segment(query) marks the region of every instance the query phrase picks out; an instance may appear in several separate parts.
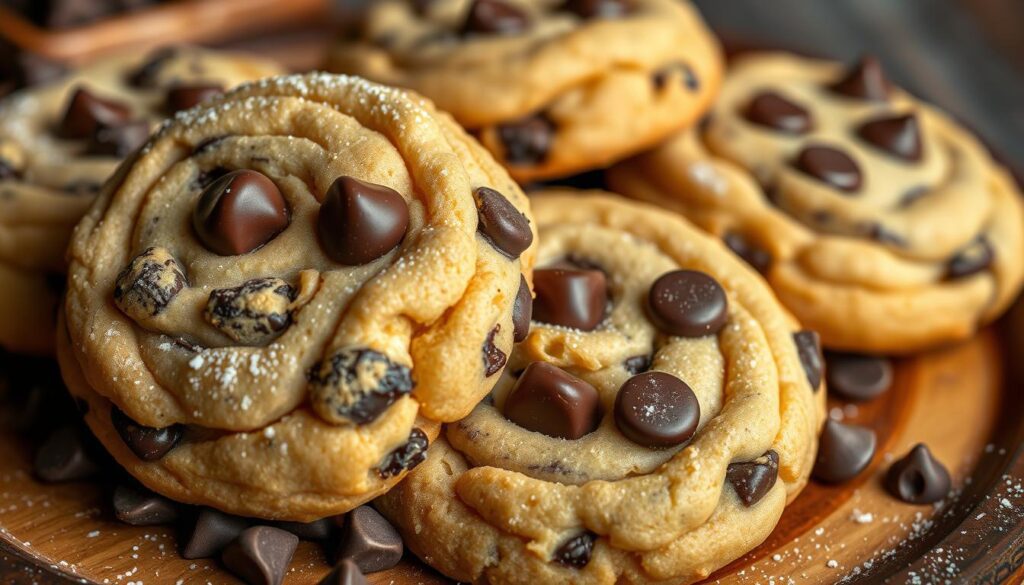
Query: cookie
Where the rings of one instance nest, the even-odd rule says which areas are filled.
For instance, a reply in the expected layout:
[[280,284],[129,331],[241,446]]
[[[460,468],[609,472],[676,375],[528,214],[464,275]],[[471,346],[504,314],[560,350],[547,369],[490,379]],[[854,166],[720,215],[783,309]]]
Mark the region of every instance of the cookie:
[[162,50],[148,56],[124,55],[108,58],[75,72],[54,83],[25,90],[0,100],[0,283],[0,346],[18,352],[51,353],[56,307],[65,268],[64,254],[73,228],[119,162],[144,142],[161,119],[242,82],[282,72],[275,64],[241,55],[183,47]]
[[654,151],[618,166],[609,173],[610,184],[620,192],[681,212],[721,239],[763,273],[784,305],[806,326],[819,331],[827,347],[858,352],[904,354],[967,338],[1000,315],[1019,292],[1024,274],[1024,215],[1019,192],[1009,174],[993,160],[976,138],[945,114],[891,85],[877,61],[868,59],[851,68],[784,54],[763,54],[740,59],[732,70],[703,134],[683,133]]
[[134,159],[125,163],[78,226],[71,245],[65,328],[57,346],[61,367],[71,392],[90,403],[86,421],[112,455],[149,488],[173,499],[250,517],[304,521],[342,513],[385,491],[421,461],[441,422],[464,418],[497,381],[513,345],[515,304],[533,264],[533,234],[526,198],[504,170],[450,119],[416,96],[342,75],[315,74],[270,79],[247,85],[203,107],[176,115]]
[[360,31],[353,37],[340,40],[330,54],[327,68],[413,89],[427,96],[474,133],[520,182],[560,177],[609,164],[651,146],[698,119],[709,107],[719,87],[723,68],[720,46],[688,0],[610,0],[586,1],[520,0],[384,0],[371,3]]
[[772,531],[785,507],[804,487],[814,461],[818,428],[825,415],[820,365],[813,334],[800,330],[760,278],[720,244],[671,213],[599,192],[577,195],[561,192],[544,194],[531,201],[541,237],[531,332],[514,350],[506,372],[488,400],[466,418],[448,425],[423,462],[402,484],[377,501],[378,508],[400,528],[407,546],[432,566],[456,580],[477,583],[685,583],[699,580],[756,546]]

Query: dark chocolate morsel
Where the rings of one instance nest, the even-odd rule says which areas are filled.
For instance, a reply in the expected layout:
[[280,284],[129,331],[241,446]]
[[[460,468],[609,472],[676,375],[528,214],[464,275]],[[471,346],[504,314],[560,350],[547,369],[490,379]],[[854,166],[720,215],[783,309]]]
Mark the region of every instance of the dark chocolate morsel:
[[796,168],[806,174],[842,192],[851,193],[860,189],[863,181],[860,167],[849,155],[842,151],[831,147],[818,145],[806,147],[799,153],[795,162]]
[[86,147],[86,154],[124,158],[142,146],[148,140],[150,133],[150,127],[148,122],[141,120],[137,120],[114,126],[100,125],[90,138]]
[[728,304],[726,295],[720,284],[712,277],[702,272],[691,270],[677,270],[662,275],[651,286],[648,296],[648,314],[654,324],[662,331],[670,335],[689,337],[699,337],[716,334],[725,325],[728,315]]
[[675,62],[656,70],[652,77],[654,86],[657,91],[663,91],[668,85],[670,81],[678,76],[687,90],[694,92],[698,91],[701,85],[700,80],[693,68],[688,63],[682,62]]
[[342,349],[313,369],[310,375],[311,397],[315,411],[325,420],[337,424],[349,422],[362,425],[374,421],[398,399],[412,391],[413,383],[410,367],[391,361],[385,354],[369,349]]
[[335,525],[331,518],[324,518],[307,523],[291,521],[283,521],[275,522],[273,526],[289,532],[304,540],[315,541],[323,541],[329,539],[334,532]]
[[172,114],[176,112],[190,109],[201,103],[224,93],[224,87],[218,84],[203,84],[183,85],[177,84],[168,89],[166,100],[166,108],[167,112]]
[[584,567],[589,563],[597,537],[594,533],[587,531],[569,539],[555,550],[552,560],[556,563],[566,567],[579,569]]
[[813,129],[813,121],[807,109],[774,91],[765,91],[755,96],[748,105],[744,112],[745,118],[752,123],[788,134],[798,135],[806,133]]
[[873,399],[888,390],[893,380],[893,364],[888,358],[846,353],[830,352],[825,355],[827,365],[826,370],[829,392],[846,400],[860,402]]
[[426,460],[429,443],[427,435],[421,429],[413,428],[406,443],[388,454],[378,468],[378,475],[385,480],[401,474],[414,468]]
[[227,546],[222,553],[222,561],[227,568],[249,585],[281,585],[299,541],[298,537],[284,530],[268,526],[254,526],[243,531],[236,540]]
[[210,508],[202,508],[197,514],[194,527],[190,536],[183,546],[182,558],[189,559],[212,558],[220,552],[230,543],[238,537],[248,526],[248,521],[243,518],[226,514]]
[[528,218],[513,205],[504,195],[493,189],[485,187],[481,187],[475,190],[475,195],[479,217],[478,230],[494,247],[508,257],[514,259],[519,257],[533,242],[533,235]]
[[883,244],[900,247],[905,246],[907,243],[904,237],[886,227],[880,223],[871,223],[866,226],[867,234],[871,239]]
[[820,388],[824,366],[824,361],[820,341],[820,337],[817,332],[805,330],[794,333],[793,337],[801,363],[811,387],[815,392]]
[[44,482],[54,483],[75,481],[87,478],[95,474],[100,469],[88,452],[84,434],[76,425],[68,425],[57,428],[44,440],[35,453],[34,464],[35,475]]
[[221,289],[217,289],[211,292],[204,312],[204,319],[236,342],[251,345],[256,345],[270,337],[283,331],[291,322],[291,304],[296,291],[286,282],[277,278],[260,278],[247,281],[238,287]]
[[120,521],[133,526],[149,526],[173,523],[179,517],[179,508],[178,504],[140,486],[123,484],[117,486],[113,493],[112,502],[115,515]]
[[536,296],[532,304],[533,320],[544,323],[589,331],[594,330],[604,319],[608,301],[607,279],[603,271],[590,269],[550,268],[535,270],[533,283]]
[[158,50],[151,54],[145,62],[127,76],[127,83],[133,87],[146,89],[150,89],[155,87],[158,81],[159,75],[164,66],[175,57],[178,51],[173,47],[166,47]]
[[727,469],[727,479],[733,487],[744,506],[749,507],[758,503],[774,486],[778,478],[779,464],[779,457],[777,451],[769,450],[764,456],[755,461],[730,464]]
[[346,266],[356,266],[369,263],[383,256],[398,246],[405,237],[409,223],[409,213],[407,201],[396,191],[386,186],[373,184],[348,176],[342,176],[335,180],[327,192],[320,208],[317,225],[321,243],[328,256],[333,260]]
[[554,140],[555,126],[548,118],[542,115],[536,115],[500,125],[497,130],[500,141],[504,149],[504,158],[507,163],[514,166],[529,166],[541,164],[545,161]]
[[88,139],[102,126],[112,127],[119,126],[129,121],[132,115],[131,108],[127,105],[117,101],[101,98],[88,90],[80,87],[72,94],[62,119],[57,129],[58,133],[62,138],[73,139]]
[[351,561],[346,560],[341,562],[326,576],[317,585],[366,585],[369,583],[356,564]]
[[762,274],[767,274],[771,266],[772,260],[771,253],[759,246],[743,235],[737,232],[728,232],[723,237],[723,241],[730,250]]
[[652,358],[648,355],[639,355],[626,359],[623,365],[628,374],[635,375],[648,371],[652,364]]
[[633,442],[649,448],[673,447],[688,442],[696,431],[700,418],[700,406],[696,396],[690,387],[680,379],[666,372],[650,371],[630,377],[620,388],[616,396],[614,411],[615,422],[621,433]]
[[111,421],[118,434],[131,451],[140,459],[144,461],[155,461],[161,459],[175,447],[181,438],[183,431],[182,426],[177,424],[162,428],[147,427],[138,423],[131,419],[117,407],[111,407]]
[[143,319],[160,314],[189,283],[182,268],[167,249],[154,247],[146,250],[137,256],[117,277],[113,295],[116,305],[126,314],[136,319]]
[[282,193],[270,178],[254,170],[237,170],[220,177],[203,190],[193,211],[193,225],[197,235],[206,248],[222,256],[242,255],[251,252],[267,243],[289,225],[289,210]]
[[849,481],[865,470],[873,458],[877,444],[875,432],[869,428],[846,424],[830,419],[824,425],[819,442],[819,449],[812,475],[818,481],[834,484]]
[[349,512],[345,517],[336,556],[338,561],[351,560],[356,564],[362,573],[367,574],[386,570],[395,567],[401,559],[404,551],[403,541],[399,533],[383,516],[370,506],[364,505]]
[[971,276],[987,269],[991,266],[995,258],[995,251],[985,236],[982,236],[960,251],[948,261],[946,268],[946,278],[952,280]]
[[936,460],[926,445],[919,443],[903,458],[893,463],[886,475],[884,484],[890,493],[904,502],[912,504],[930,504],[940,501],[949,494],[951,486],[950,476],[946,468]]
[[512,321],[514,330],[514,341],[518,343],[526,339],[529,333],[530,325],[532,320],[533,308],[533,298],[529,285],[524,276],[521,276],[520,284],[514,304]]
[[491,34],[508,35],[520,33],[527,29],[530,24],[528,15],[515,5],[499,0],[474,0],[471,4],[462,29],[462,34]]
[[489,333],[483,347],[483,360],[485,371],[485,376],[489,377],[501,371],[507,361],[507,355],[499,348],[495,344],[495,337],[500,331],[500,325],[496,325]]
[[850,97],[871,101],[887,101],[891,88],[891,86],[878,59],[871,56],[864,56],[856,65],[849,69],[844,76],[830,87],[831,91]]
[[572,12],[585,19],[596,18],[618,18],[627,15],[633,8],[633,2],[630,0],[566,0],[562,7],[562,10]]
[[512,422],[528,430],[563,439],[578,439],[595,430],[600,422],[601,410],[598,392],[592,385],[546,362],[533,362],[525,370],[515,383],[504,404],[504,415]]
[[920,160],[922,156],[922,144],[918,119],[913,113],[899,116],[876,119],[867,122],[859,127],[858,134],[862,139],[885,152],[897,158],[908,161],[915,162]]

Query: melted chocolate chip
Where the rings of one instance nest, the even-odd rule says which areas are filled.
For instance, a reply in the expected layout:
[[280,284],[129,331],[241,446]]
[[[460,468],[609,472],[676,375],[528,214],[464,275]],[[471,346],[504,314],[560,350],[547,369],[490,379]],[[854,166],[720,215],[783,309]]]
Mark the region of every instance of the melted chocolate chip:
[[114,407],[111,410],[111,420],[115,429],[123,441],[138,458],[144,461],[155,461],[161,459],[175,447],[180,440],[183,433],[182,426],[177,424],[162,428],[147,427],[136,422],[130,418],[118,408]]
[[948,261],[946,268],[946,278],[952,280],[968,277],[988,269],[992,264],[995,258],[995,252],[988,240],[985,236],[981,236],[971,244],[959,252]]
[[176,112],[190,109],[203,102],[211,99],[224,93],[224,87],[218,84],[205,84],[183,85],[178,84],[167,90],[166,105],[167,112],[172,114]]
[[489,333],[483,347],[483,361],[485,369],[485,376],[489,377],[501,371],[507,361],[507,355],[501,349],[496,346],[494,341],[495,337],[500,331],[500,325],[496,325]]
[[346,516],[336,556],[339,561],[349,560],[355,563],[361,572],[365,574],[383,571],[395,567],[401,559],[404,551],[403,541],[399,533],[383,516],[370,506],[364,505],[353,510]]
[[831,147],[823,146],[810,146],[803,149],[799,154],[795,162],[796,168],[810,176],[840,191],[848,193],[854,192],[860,189],[862,185],[862,174],[858,165],[849,155],[842,151]]
[[57,130],[61,137],[69,139],[89,139],[101,127],[114,127],[119,126],[129,121],[131,117],[131,109],[128,105],[112,100],[101,98],[84,88],[78,88],[72,95]]
[[55,483],[75,481],[87,478],[95,474],[100,469],[86,448],[86,438],[77,425],[68,425],[56,429],[45,439],[36,452],[34,460],[34,470],[37,477],[46,482]]
[[508,35],[520,33],[526,30],[530,24],[528,15],[518,7],[500,0],[474,0],[470,6],[462,31],[466,35],[474,34],[491,35],[489,34]]
[[554,139],[555,129],[554,125],[549,119],[542,115],[535,115],[520,120],[506,123],[499,126],[498,131],[499,138],[504,148],[504,159],[508,164],[518,166],[529,166],[541,164],[546,160]]
[[150,133],[150,126],[146,121],[137,120],[114,126],[99,126],[90,138],[86,147],[86,154],[124,158],[142,146],[148,140]]
[[758,503],[774,486],[778,478],[779,458],[777,451],[769,450],[763,457],[752,462],[733,463],[728,466],[726,475],[727,479],[732,485],[744,506],[749,507]]
[[767,274],[771,266],[772,261],[772,257],[770,252],[762,248],[752,241],[743,235],[737,232],[728,232],[723,237],[723,241],[729,249],[761,274]]
[[727,299],[724,291],[717,281],[706,273],[690,270],[678,270],[664,274],[653,283],[648,294],[648,314],[654,324],[661,330],[670,335],[689,337],[699,337],[716,334],[726,323],[728,311]]
[[533,236],[528,219],[498,191],[482,186],[475,191],[475,195],[479,217],[478,230],[494,247],[508,257],[514,259],[519,257],[533,242]]
[[345,560],[340,563],[326,576],[317,585],[367,585],[368,582],[363,574],[359,569],[356,564],[351,561]]
[[868,143],[897,158],[907,161],[915,162],[920,160],[922,156],[922,145],[918,120],[916,116],[912,114],[882,118],[869,121],[860,126],[857,132],[860,137]]
[[429,443],[427,435],[421,429],[413,428],[406,444],[390,452],[384,459],[378,468],[378,475],[385,480],[394,477],[414,468],[426,460]]
[[525,277],[521,276],[520,284],[514,304],[512,320],[514,331],[514,341],[518,343],[525,340],[528,336],[533,312],[533,300],[531,291]]
[[583,568],[589,563],[597,537],[595,534],[588,531],[573,537],[558,547],[554,552],[552,560],[556,563],[564,566],[579,569]]
[[317,225],[321,244],[330,259],[347,266],[356,266],[369,263],[385,255],[398,246],[405,237],[409,223],[409,214],[407,202],[397,191],[385,186],[368,183],[352,177],[344,176],[337,178],[326,193],[319,213]]
[[628,374],[635,375],[645,372],[650,369],[652,362],[651,356],[645,355],[639,355],[626,359],[623,365]]
[[696,431],[700,418],[700,406],[696,396],[687,384],[669,373],[653,371],[633,376],[622,385],[617,395],[614,408],[615,422],[621,433],[636,444],[651,448],[673,447],[688,442]]
[[745,118],[755,124],[788,134],[798,135],[806,133],[813,129],[813,121],[807,109],[774,91],[765,91],[755,96],[748,105],[744,113]]
[[815,392],[820,388],[824,366],[824,361],[820,341],[820,337],[817,332],[805,330],[794,333],[793,337],[801,363],[811,387]]
[[198,512],[192,532],[188,539],[184,544],[182,552],[182,558],[189,559],[211,558],[220,552],[248,527],[248,521],[243,518],[226,514],[210,508],[203,508]]
[[244,530],[237,539],[225,548],[222,554],[222,561],[227,568],[249,585],[281,585],[289,564],[297,548],[299,539],[289,532],[269,526],[256,526]]
[[173,523],[179,517],[179,507],[177,503],[156,494],[144,488],[127,485],[118,485],[114,490],[112,502],[116,518],[124,523],[135,526],[149,526]]
[[235,170],[217,179],[203,190],[193,211],[193,226],[197,235],[206,248],[219,255],[226,256],[246,254],[266,244],[289,225],[289,210],[281,192],[270,178],[254,170]]
[[339,350],[313,370],[310,376],[311,394],[314,409],[324,420],[337,424],[352,423],[363,425],[374,421],[390,407],[396,400],[412,391],[413,383],[410,367],[391,361],[385,354],[369,349],[354,348]]
[[846,424],[829,419],[825,424],[820,437],[819,450],[813,471],[813,475],[816,480],[827,483],[841,483],[851,480],[865,470],[873,458],[877,443],[875,432],[869,428]]
[[914,504],[930,504],[940,501],[949,494],[951,486],[950,476],[946,468],[936,460],[926,445],[919,443],[903,458],[893,463],[886,475],[884,484],[891,494],[907,503]]
[[578,439],[595,430],[600,422],[601,411],[598,392],[592,385],[546,362],[534,362],[529,365],[516,382],[504,404],[504,415],[511,421],[528,430],[563,439]]
[[893,370],[892,363],[888,358],[844,353],[830,352],[826,354],[828,388],[830,392],[844,399],[857,402],[871,400],[888,390],[893,380]]
[[619,18],[628,14],[633,8],[633,2],[630,0],[567,0],[562,6],[562,10],[574,13],[584,19],[597,18]]
[[177,54],[177,49],[170,47],[160,49],[155,52],[140,66],[128,75],[127,80],[132,87],[147,89],[155,87],[158,81],[160,72]]
[[887,101],[891,87],[879,61],[871,56],[865,56],[838,81],[830,86],[831,90],[839,94],[849,97],[871,101]]
[[536,295],[532,305],[533,319],[539,322],[589,331],[593,330],[604,320],[608,299],[607,280],[605,274],[599,270],[562,268],[537,269],[534,274],[534,291]]

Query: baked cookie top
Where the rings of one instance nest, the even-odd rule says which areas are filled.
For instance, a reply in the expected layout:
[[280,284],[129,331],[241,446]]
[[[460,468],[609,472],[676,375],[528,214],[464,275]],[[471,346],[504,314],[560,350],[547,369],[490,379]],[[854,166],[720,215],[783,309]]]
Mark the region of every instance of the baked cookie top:
[[720,84],[722,61],[718,44],[691,3],[677,0],[384,0],[371,3],[356,39],[342,39],[331,53],[328,68],[414,89],[426,95],[472,130],[519,181],[554,177],[602,166],[643,149],[696,120],[709,106]]
[[701,137],[682,135],[653,152],[626,163],[611,173],[612,184],[624,193],[681,210],[761,268],[786,306],[805,324],[821,332],[826,346],[857,351],[903,353],[966,337],[1001,313],[1018,292],[1024,272],[1024,222],[1019,193],[1010,177],[975,138],[946,115],[891,85],[878,62],[868,58],[846,71],[841,65],[782,54],[765,54],[741,58],[735,65]]
[[[94,403],[87,420],[116,458],[151,488],[181,501],[201,503],[246,516],[307,520],[343,512],[383,492],[420,459],[439,422],[463,418],[497,381],[513,342],[515,302],[533,263],[533,232],[525,196],[499,165],[451,120],[417,96],[350,77],[312,74],[268,79],[243,86],[206,106],[176,115],[134,159],[125,163],[78,227],[72,244],[66,313],[68,337],[59,351],[73,391]],[[166,439],[157,450],[148,439],[156,433]]]
[[534,274],[533,326],[527,338],[516,346],[508,368],[491,397],[464,419],[448,425],[424,464],[377,505],[401,527],[407,544],[430,564],[460,581],[509,583],[554,582],[603,583],[697,580],[752,548],[772,530],[784,507],[805,485],[815,457],[818,427],[824,416],[820,357],[813,333],[800,330],[756,274],[713,240],[675,215],[600,192],[553,192],[532,198],[540,236],[538,268]]

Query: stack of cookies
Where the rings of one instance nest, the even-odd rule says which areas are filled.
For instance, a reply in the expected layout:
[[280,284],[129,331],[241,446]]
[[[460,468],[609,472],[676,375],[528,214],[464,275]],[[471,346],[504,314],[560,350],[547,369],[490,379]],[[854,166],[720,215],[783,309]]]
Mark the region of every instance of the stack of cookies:
[[[329,583],[355,583],[400,561],[403,543],[423,561],[455,580],[478,583],[689,583],[701,580],[763,542],[810,479],[841,483],[863,472],[875,454],[871,430],[825,420],[826,377],[848,393],[879,391],[892,371],[877,355],[913,353],[968,337],[1005,310],[1023,281],[1024,215],[1016,186],[973,136],[940,112],[894,87],[871,58],[850,68],[783,54],[752,55],[726,65],[720,47],[691,4],[678,0],[380,0],[369,5],[361,25],[331,48],[327,72],[274,77],[274,65],[193,49],[168,50],[148,59],[111,59],[56,85],[22,91],[0,103],[0,344],[12,351],[56,352],[65,383],[103,449],[140,484],[114,498],[119,517],[135,524],[169,521],[182,504],[197,512],[185,556],[216,556],[248,583],[280,584],[298,539],[343,534]],[[896,467],[933,470],[925,478],[896,484],[897,497],[920,504],[944,497],[950,479],[924,448]],[[603,190],[567,190],[579,174],[606,170]],[[837,375],[826,375],[822,346],[834,352]]]

